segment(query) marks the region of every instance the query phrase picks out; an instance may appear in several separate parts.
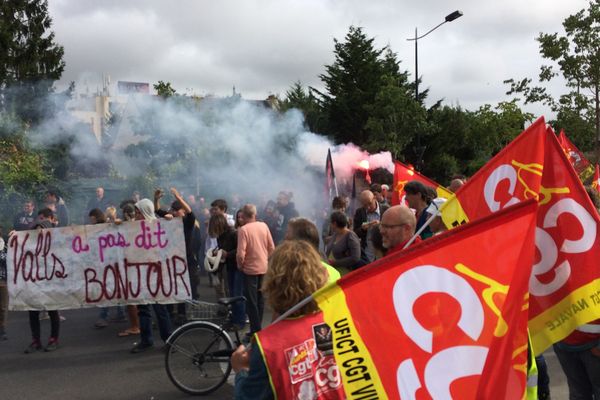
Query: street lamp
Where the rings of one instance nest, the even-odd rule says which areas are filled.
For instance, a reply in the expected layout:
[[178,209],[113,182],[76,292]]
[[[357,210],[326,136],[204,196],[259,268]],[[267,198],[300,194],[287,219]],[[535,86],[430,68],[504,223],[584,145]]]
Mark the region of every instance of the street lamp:
[[[417,28],[415,28],[415,34],[414,38],[408,38],[407,41],[414,41],[415,45],[415,99],[418,103],[419,99],[418,82],[418,40],[423,38],[444,24],[455,20],[463,15],[462,11],[456,10],[445,17],[444,21],[440,23],[419,37]],[[422,158],[425,150],[425,146],[421,146],[420,135],[419,131],[417,131],[417,146],[416,150],[417,156],[416,168],[419,172],[421,169]]]

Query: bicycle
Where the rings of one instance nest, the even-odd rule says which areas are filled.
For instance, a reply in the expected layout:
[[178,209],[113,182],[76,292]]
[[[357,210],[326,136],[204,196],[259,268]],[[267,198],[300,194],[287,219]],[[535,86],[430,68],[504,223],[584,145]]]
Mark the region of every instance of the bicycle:
[[[193,395],[206,395],[219,389],[227,380],[231,373],[232,367],[230,361],[231,354],[241,343],[239,329],[229,322],[232,311],[232,305],[240,301],[246,301],[243,296],[219,299],[217,304],[192,300],[187,301],[186,311],[189,322],[176,329],[167,340],[167,350],[165,356],[165,366],[168,377],[177,388],[186,393]],[[234,334],[234,341],[228,331]]]

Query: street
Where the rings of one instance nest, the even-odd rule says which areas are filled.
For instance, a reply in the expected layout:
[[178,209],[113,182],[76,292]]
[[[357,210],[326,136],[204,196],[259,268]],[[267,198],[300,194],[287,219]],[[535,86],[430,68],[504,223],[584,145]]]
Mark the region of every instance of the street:
[[[99,308],[61,311],[66,320],[61,323],[60,348],[52,353],[39,352],[25,355],[23,351],[31,341],[27,312],[9,312],[8,340],[0,343],[0,399],[5,400],[11,399],[28,400],[57,399],[118,399],[177,400],[194,398],[177,389],[168,378],[164,366],[165,355],[161,349],[162,344],[157,329],[153,331],[155,348],[133,355],[129,351],[139,336],[118,337],[117,333],[128,327],[128,322],[110,323],[108,327],[101,329],[94,328],[94,324],[98,318]],[[233,399],[233,387],[226,384],[216,392],[202,398],[209,399]],[[50,329],[50,320],[42,320],[41,324],[43,345],[47,339]],[[200,293],[205,300],[214,301],[211,289],[204,284]]]
[[[179,391],[169,380],[164,369],[164,354],[160,349],[162,342],[154,329],[155,348],[140,354],[130,354],[129,350],[137,337],[118,338],[116,333],[127,327],[127,323],[113,323],[102,329],[93,328],[98,316],[98,309],[80,309],[60,312],[67,320],[61,323],[60,348],[52,353],[23,354],[23,350],[30,342],[30,336],[27,312],[9,312],[8,341],[0,342],[0,398],[26,400],[59,399],[121,399],[172,400],[189,399],[193,397]],[[565,380],[553,350],[545,353],[550,375],[552,398],[560,400],[569,398]],[[233,397],[233,388],[227,383],[216,392],[202,398],[209,399],[229,399]],[[42,336],[46,341],[50,329],[49,319],[41,322]],[[212,301],[210,288],[203,285],[202,298]],[[267,314],[265,321],[270,320]]]

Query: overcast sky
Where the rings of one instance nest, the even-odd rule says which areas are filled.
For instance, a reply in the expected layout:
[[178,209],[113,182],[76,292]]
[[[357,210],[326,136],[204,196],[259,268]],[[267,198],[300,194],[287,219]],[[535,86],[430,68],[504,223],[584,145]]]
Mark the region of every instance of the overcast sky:
[[[170,81],[179,93],[230,95],[233,87],[246,99],[262,99],[271,94],[284,95],[292,83],[299,80],[304,84],[322,88],[318,75],[333,61],[333,38],[343,39],[350,25],[362,26],[369,37],[375,37],[377,46],[389,45],[402,62],[400,66],[414,77],[414,44],[405,39],[414,36],[416,26],[421,34],[440,23],[446,14],[458,9],[464,16],[441,27],[419,42],[419,70],[424,86],[430,88],[430,102],[442,98],[448,103],[473,110],[486,103],[495,104],[508,99],[503,80],[510,78],[536,77],[542,62],[535,37],[541,32],[561,32],[564,18],[588,6],[585,0],[554,1],[550,0],[467,0],[453,1],[431,0],[412,1],[372,0],[276,0],[163,1],[153,0],[48,0],[57,42],[64,46],[66,66],[61,83],[75,80],[83,91],[85,81],[92,92],[97,88],[103,73],[110,75],[113,84],[120,80],[155,83],[159,80]],[[544,110],[537,107],[530,110],[539,113]]]

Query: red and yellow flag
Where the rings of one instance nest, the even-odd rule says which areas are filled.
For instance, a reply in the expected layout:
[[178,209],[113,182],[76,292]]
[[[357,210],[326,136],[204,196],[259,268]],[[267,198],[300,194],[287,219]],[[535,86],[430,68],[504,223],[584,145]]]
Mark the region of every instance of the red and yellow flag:
[[[358,399],[436,399],[443,398],[476,399],[484,398],[505,399],[523,398],[525,392],[527,355],[527,286],[534,255],[535,220],[537,204],[532,201],[520,204],[468,225],[435,237],[396,254],[391,255],[346,276],[313,295],[332,330],[334,354],[347,398]],[[489,382],[502,382],[494,386]]]
[[596,191],[600,192],[600,169],[598,164],[595,164],[594,177],[593,175],[592,187],[597,190]]
[[452,197],[452,193],[444,187],[414,170],[414,167],[402,163],[398,161],[394,161],[395,168],[394,173],[393,188],[392,201],[392,205],[397,205],[402,203],[405,194],[404,187],[408,182],[415,180],[420,182],[435,189],[437,193],[438,197],[448,198]]
[[447,226],[451,227],[486,216],[505,207],[530,198],[536,199],[539,204],[536,235],[537,256],[530,280],[530,316],[529,325],[535,354],[539,354],[552,344],[566,337],[578,326],[600,318],[600,271],[597,267],[597,261],[600,257],[600,237],[598,230],[600,220],[576,173],[551,129],[546,129],[544,120],[540,118],[480,170],[442,207],[442,217]]
[[454,196],[442,206],[442,219],[449,229],[481,217],[486,216],[503,208],[527,199],[533,198],[537,199],[540,189],[544,158],[544,147],[546,131],[545,123],[543,117],[536,121],[486,164],[456,192]]
[[588,161],[584,155],[568,138],[562,129],[558,137],[558,140],[562,149],[567,157],[570,163],[578,174],[582,181],[586,181],[590,177],[593,172],[593,168],[592,164]]
[[597,263],[600,258],[600,218],[575,171],[563,153],[555,135],[549,127],[547,135],[545,158],[541,189],[545,190],[545,196],[540,196],[537,222],[536,239],[537,255],[530,280],[530,317],[529,325],[535,354],[539,354],[552,344],[566,337],[577,327],[600,317],[600,270]]

